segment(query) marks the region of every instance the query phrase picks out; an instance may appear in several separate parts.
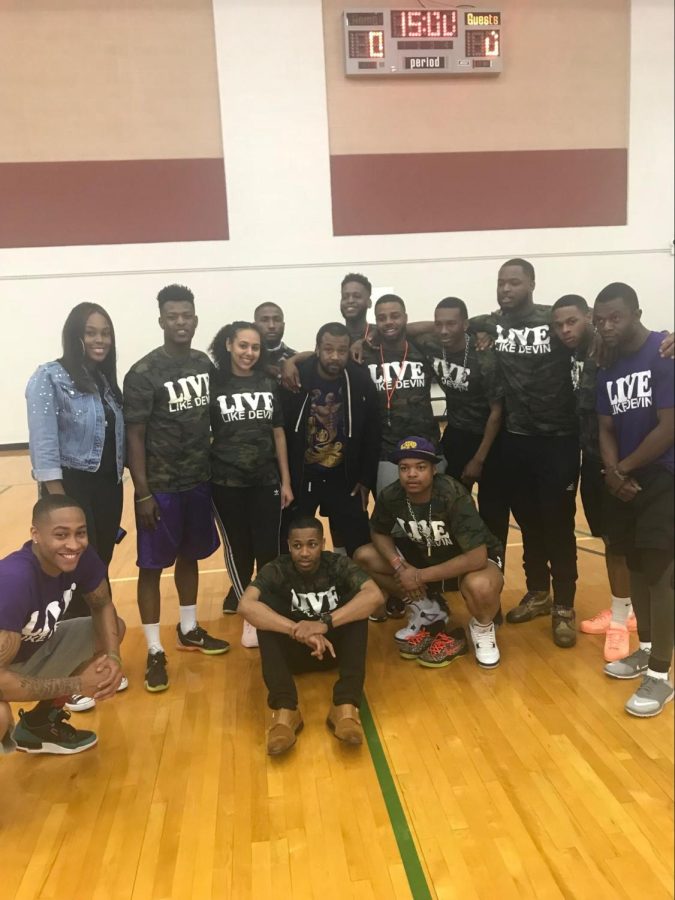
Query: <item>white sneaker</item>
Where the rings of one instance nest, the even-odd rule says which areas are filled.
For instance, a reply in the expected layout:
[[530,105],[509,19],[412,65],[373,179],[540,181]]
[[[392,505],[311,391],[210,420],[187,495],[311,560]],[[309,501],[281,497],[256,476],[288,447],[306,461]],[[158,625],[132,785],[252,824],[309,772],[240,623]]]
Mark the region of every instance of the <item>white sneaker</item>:
[[486,625],[482,625],[473,617],[468,625],[475,650],[476,660],[481,667],[492,668],[498,665],[500,661],[500,654],[496,640],[496,633],[494,623]]
[[128,679],[125,675],[123,675],[119,686],[117,690],[118,693],[124,691],[128,688],[129,684]]
[[257,648],[258,646],[257,630],[249,622],[245,621],[244,622],[241,641],[242,646],[246,648]]
[[65,708],[73,712],[81,712],[89,710],[95,707],[96,703],[95,698],[77,694],[70,696],[65,704]]
[[448,622],[448,614],[438,601],[426,597],[410,603],[410,613],[407,625],[400,629],[394,634],[397,641],[403,641],[417,634],[422,627],[428,627],[436,622]]

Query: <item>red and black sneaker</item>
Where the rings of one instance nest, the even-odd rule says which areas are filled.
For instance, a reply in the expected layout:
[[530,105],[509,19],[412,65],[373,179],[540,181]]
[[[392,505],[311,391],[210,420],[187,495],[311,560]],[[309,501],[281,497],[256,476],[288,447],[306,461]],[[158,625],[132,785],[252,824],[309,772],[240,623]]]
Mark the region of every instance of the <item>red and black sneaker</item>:
[[423,653],[417,657],[419,664],[427,667],[438,668],[447,666],[455,659],[468,653],[468,648],[465,634],[463,628],[456,628],[449,634],[443,631],[439,632]]
[[403,640],[396,640],[401,658],[406,659],[416,659],[427,649],[434,640],[434,634],[423,626],[418,632]]

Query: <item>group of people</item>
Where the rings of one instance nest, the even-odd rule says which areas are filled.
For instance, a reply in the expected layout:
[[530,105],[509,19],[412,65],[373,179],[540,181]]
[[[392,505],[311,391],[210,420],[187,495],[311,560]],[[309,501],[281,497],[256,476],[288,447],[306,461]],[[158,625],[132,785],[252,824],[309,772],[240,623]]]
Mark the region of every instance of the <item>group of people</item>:
[[[157,296],[163,343],[132,366],[119,390],[113,320],[98,304],[80,303],[65,320],[62,357],[37,368],[26,389],[32,471],[40,489],[29,542],[0,562],[0,737],[6,750],[73,754],[94,745],[96,736],[69,724],[70,712],[87,709],[126,687],[119,647],[125,631],[112,603],[108,570],[116,542],[121,541],[122,477],[126,465],[133,479],[139,573],[137,599],[147,646],[145,686],[152,693],[169,688],[169,665],[160,633],[160,575],[173,565],[180,617],[176,630],[176,649],[222,656],[230,645],[202,628],[197,620],[198,564],[222,543],[232,586],[222,610],[243,617],[242,646],[258,647],[271,715],[266,750],[277,755],[292,747],[303,724],[293,674],[308,668],[339,667],[326,722],[340,741],[361,744],[360,706],[366,667],[368,622],[408,617],[394,637],[401,658],[441,668],[472,649],[479,666],[498,666],[504,560],[511,513],[522,533],[526,593],[504,619],[514,625],[550,614],[554,644],[569,649],[577,640],[574,605],[577,577],[575,518],[578,479],[589,530],[605,542],[611,602],[579,628],[605,635],[606,675],[641,681],[624,708],[634,716],[656,716],[674,696],[669,674],[673,635],[673,338],[645,328],[634,289],[620,282],[601,290],[592,308],[578,295],[564,295],[551,307],[534,304],[535,272],[528,260],[511,259],[498,269],[496,312],[471,318],[463,300],[449,296],[436,305],[433,321],[409,323],[403,299],[389,293],[372,302],[370,281],[354,272],[341,281],[340,320],[321,325],[313,350],[299,353],[284,344],[284,311],[273,301],[258,305],[251,321],[234,321],[217,332],[206,354],[191,347],[198,323],[193,293],[181,284],[164,287]],[[459,590],[470,615],[468,630],[452,627],[444,592]],[[442,438],[430,398],[435,381],[447,400]],[[14,726],[7,701],[39,700]],[[333,550],[328,553],[317,511],[329,521]],[[629,633],[638,630],[639,647],[630,653]]]

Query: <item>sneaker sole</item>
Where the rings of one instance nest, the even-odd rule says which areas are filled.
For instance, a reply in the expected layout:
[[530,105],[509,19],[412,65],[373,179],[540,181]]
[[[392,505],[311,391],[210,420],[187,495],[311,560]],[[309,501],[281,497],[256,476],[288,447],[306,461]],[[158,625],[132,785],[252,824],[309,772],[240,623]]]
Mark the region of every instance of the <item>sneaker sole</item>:
[[225,615],[235,615],[237,614],[237,610],[235,609],[222,609],[222,614]]
[[148,692],[155,693],[162,692],[168,689],[169,685],[168,683],[160,685],[154,686],[149,686],[147,682],[145,682],[145,688]]
[[614,673],[607,671],[607,668],[603,669],[604,673],[608,676],[620,680],[631,680],[636,679],[644,675],[647,670],[647,665],[645,668],[630,674],[623,675]]
[[176,642],[176,649],[183,651],[192,652],[197,651],[209,656],[222,655],[229,651],[230,647],[228,646],[221,649],[210,650],[197,646],[189,646]]
[[69,755],[72,755],[83,752],[93,747],[97,744],[98,740],[96,737],[92,742],[82,746],[74,748],[66,748],[61,745],[44,742],[39,747],[27,746],[23,746],[17,742],[17,750],[23,752],[31,754]]
[[667,704],[673,700],[673,694],[671,694],[658,709],[648,712],[639,712],[629,708],[626,705],[624,708],[626,712],[635,717],[642,718],[648,718],[657,716],[662,712]]
[[449,666],[453,662],[468,653],[467,648],[450,658],[438,663],[427,661],[418,658],[418,663],[422,666],[432,668],[440,668]]
[[91,703],[84,705],[73,705],[66,703],[64,705],[67,710],[76,713],[89,711],[96,707],[96,701],[92,699]]
[[[449,616],[443,616],[445,617],[424,624],[425,628],[434,634],[438,631],[446,627],[449,623]],[[395,642],[399,641],[403,641],[410,637],[412,637],[418,632],[411,632],[409,635],[399,636],[399,632],[395,632],[393,636]],[[436,628],[436,631],[432,630]]]
[[399,653],[401,658],[405,660],[411,660],[418,659],[421,653],[412,653],[405,651],[400,650]]
[[476,662],[479,667],[486,669],[494,669],[500,665],[501,659],[498,659],[494,662],[490,663],[482,661],[476,656]]

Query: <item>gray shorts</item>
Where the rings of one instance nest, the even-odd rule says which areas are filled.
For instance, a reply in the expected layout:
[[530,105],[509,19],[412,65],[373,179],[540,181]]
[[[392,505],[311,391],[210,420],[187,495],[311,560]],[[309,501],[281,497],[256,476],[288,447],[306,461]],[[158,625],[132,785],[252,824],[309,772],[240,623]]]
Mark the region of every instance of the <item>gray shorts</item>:
[[[95,638],[92,620],[89,616],[60,622],[52,636],[41,644],[37,650],[26,660],[14,663],[8,667],[9,671],[23,675],[46,678],[67,677],[84,662],[92,658],[95,650]],[[0,754],[9,753],[16,749],[16,745],[8,731],[4,736],[0,737]]]

